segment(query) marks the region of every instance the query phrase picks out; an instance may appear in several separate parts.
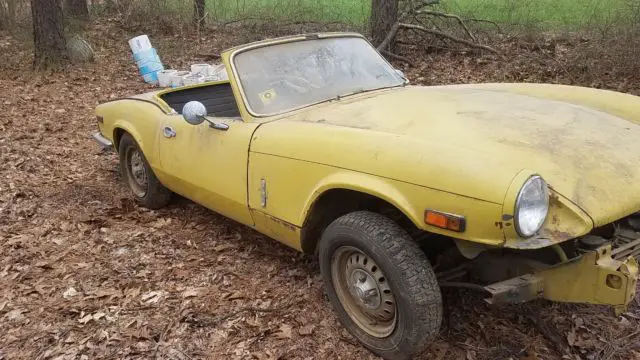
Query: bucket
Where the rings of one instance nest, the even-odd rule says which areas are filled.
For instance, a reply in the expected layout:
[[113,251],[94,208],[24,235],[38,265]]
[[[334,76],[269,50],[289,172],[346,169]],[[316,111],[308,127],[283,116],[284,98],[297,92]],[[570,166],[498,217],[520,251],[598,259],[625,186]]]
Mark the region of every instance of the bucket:
[[184,76],[189,74],[189,72],[185,71],[176,71],[171,77],[171,87],[174,88],[176,87],[183,86],[183,78]]
[[191,67],[191,73],[193,74],[197,74],[203,76],[208,76],[211,68],[212,67],[208,64],[192,64]]
[[203,76],[199,75],[201,74],[195,74],[191,73],[186,75],[183,78],[183,85],[187,86],[188,85],[192,85],[199,84],[204,82]]
[[170,87],[171,85],[171,79],[173,75],[178,71],[176,70],[162,70],[157,72],[158,80],[160,88],[161,87]]
[[140,35],[129,40],[129,43],[131,50],[134,54],[148,50],[152,48],[150,41],[147,35]]

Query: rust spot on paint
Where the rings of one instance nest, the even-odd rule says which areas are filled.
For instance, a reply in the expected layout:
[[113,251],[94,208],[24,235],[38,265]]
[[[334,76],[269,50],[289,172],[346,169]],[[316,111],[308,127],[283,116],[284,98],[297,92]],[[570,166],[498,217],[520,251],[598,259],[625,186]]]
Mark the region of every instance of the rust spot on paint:
[[271,216],[265,214],[265,219],[269,220],[271,222],[281,228],[283,228],[289,231],[296,231],[296,227],[294,225],[287,222]]

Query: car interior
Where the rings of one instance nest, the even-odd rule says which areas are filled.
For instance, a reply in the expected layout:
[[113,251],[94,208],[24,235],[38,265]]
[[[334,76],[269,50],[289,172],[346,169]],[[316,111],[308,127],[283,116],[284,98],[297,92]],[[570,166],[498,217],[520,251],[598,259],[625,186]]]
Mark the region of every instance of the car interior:
[[230,83],[225,83],[215,84],[173,91],[162,95],[159,97],[178,113],[181,114],[183,106],[190,101],[198,101],[205,105],[207,110],[208,116],[221,117],[226,117],[239,118],[240,114]]

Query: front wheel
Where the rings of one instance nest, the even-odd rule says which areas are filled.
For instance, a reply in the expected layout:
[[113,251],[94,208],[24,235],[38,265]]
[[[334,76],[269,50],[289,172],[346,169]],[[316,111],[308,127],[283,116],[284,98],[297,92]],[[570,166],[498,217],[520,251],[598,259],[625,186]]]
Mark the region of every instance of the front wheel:
[[319,244],[319,262],[327,294],[343,325],[361,342],[369,349],[386,359],[408,359],[421,352],[438,334],[442,317],[442,299],[436,277],[424,253],[402,228],[387,217],[372,212],[360,211],[342,216],[329,225],[325,231]]
[[169,203],[171,196],[171,191],[162,185],[157,178],[145,158],[141,150],[133,138],[128,134],[124,134],[120,141],[118,149],[120,160],[121,173],[131,189],[137,203],[149,209],[158,209],[164,207]]

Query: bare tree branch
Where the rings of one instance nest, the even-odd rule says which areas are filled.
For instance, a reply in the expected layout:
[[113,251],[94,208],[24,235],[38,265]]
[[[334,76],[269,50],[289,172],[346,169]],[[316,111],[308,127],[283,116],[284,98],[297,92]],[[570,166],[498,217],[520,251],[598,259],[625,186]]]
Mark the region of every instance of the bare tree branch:
[[473,41],[477,41],[477,39],[470,30],[463,19],[459,16],[458,15],[441,12],[428,10],[419,10],[415,12],[417,13],[415,14],[424,14],[441,17],[450,18],[456,19],[456,20],[463,28],[468,35]]
[[491,47],[485,45],[479,44],[463,39],[457,37],[438,30],[430,29],[419,25],[403,23],[398,23],[399,28],[404,28],[417,30],[439,36],[454,42],[461,43],[470,47],[475,48],[482,49],[490,52],[495,54],[499,54],[499,52]]
[[384,56],[400,61],[404,62],[413,67],[413,62],[406,57],[399,55],[393,53],[385,50],[383,50],[382,53]]
[[378,45],[377,50],[381,52],[385,51],[386,49],[393,40],[399,29],[401,23],[400,22],[396,22],[392,27],[391,29],[382,42]]

